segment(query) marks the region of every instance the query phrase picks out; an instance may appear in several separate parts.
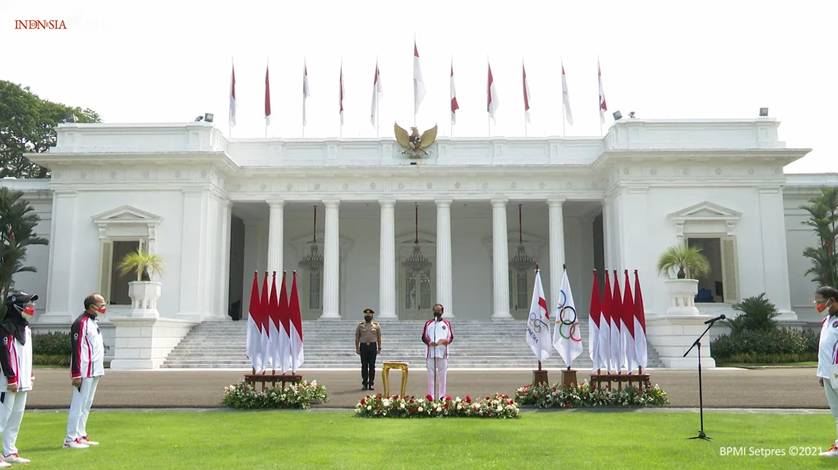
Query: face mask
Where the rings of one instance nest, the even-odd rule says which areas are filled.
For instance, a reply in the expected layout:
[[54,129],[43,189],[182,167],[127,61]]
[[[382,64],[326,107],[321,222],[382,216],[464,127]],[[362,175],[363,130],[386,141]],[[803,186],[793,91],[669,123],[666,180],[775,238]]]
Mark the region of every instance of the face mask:
[[24,308],[21,312],[21,316],[28,321],[32,319],[33,318],[35,314],[35,310],[34,306],[29,305]]
[[366,322],[371,322],[371,321],[373,317],[371,316],[365,316],[364,318]]
[[815,307],[818,313],[823,313],[827,308],[827,307],[826,303],[818,303]]
[[94,312],[96,312],[98,316],[99,315],[105,314],[107,310],[107,307],[105,306],[101,306],[103,307],[94,307]]
[[444,314],[441,312],[434,312],[434,317],[437,319],[442,318],[440,317]]

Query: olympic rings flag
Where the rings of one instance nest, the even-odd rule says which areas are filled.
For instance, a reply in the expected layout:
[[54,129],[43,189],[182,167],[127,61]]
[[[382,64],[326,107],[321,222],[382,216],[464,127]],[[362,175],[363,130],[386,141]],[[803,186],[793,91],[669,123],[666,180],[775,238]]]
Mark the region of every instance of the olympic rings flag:
[[527,326],[526,339],[538,361],[543,361],[550,357],[551,353],[550,342],[551,339],[549,326],[550,320],[549,312],[545,298],[539,270],[536,271],[533,294],[527,322]]
[[557,306],[557,315],[555,319],[555,324],[553,332],[553,345],[564,361],[568,369],[570,369],[574,360],[582,353],[583,348],[581,331],[569,280],[566,269],[564,269],[559,297],[559,302]]

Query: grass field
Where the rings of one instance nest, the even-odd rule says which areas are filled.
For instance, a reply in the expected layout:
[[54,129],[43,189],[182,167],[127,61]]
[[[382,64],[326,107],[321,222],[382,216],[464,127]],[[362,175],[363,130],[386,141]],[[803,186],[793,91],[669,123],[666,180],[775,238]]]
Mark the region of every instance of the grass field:
[[[831,415],[710,412],[705,415],[706,428],[713,441],[687,440],[698,431],[698,413],[686,412],[524,412],[519,420],[444,419],[396,420],[355,418],[350,411],[180,412],[127,412],[94,410],[87,427],[92,438],[101,442],[100,447],[80,450],[60,449],[67,413],[50,411],[26,412],[18,445],[22,455],[34,461],[25,468],[108,468],[315,468],[556,468],[560,466],[576,468],[801,468],[838,466],[838,460],[789,454],[812,452],[808,447],[828,446],[836,428]],[[722,447],[741,447],[746,456],[721,455]],[[763,457],[748,454],[781,451],[786,455]]]

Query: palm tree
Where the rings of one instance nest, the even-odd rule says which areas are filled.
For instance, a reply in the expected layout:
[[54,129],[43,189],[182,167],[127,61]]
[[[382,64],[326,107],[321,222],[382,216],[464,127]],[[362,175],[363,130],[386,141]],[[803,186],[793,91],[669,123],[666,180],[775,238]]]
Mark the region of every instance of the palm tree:
[[137,277],[136,281],[146,280],[150,280],[150,274],[161,274],[163,271],[163,261],[161,256],[157,254],[152,254],[146,251],[137,250],[133,252],[126,254],[120,262],[119,269],[123,275],[128,273],[135,272]]
[[804,256],[811,259],[812,267],[806,271],[807,275],[814,275],[814,281],[821,286],[827,285],[835,287],[838,282],[838,255],[835,244],[838,233],[838,189],[834,188],[822,188],[820,195],[809,200],[809,205],[800,207],[809,213],[809,218],[802,223],[813,228],[818,237],[818,247],[807,247],[803,252]]
[[711,269],[708,259],[702,254],[700,248],[683,245],[675,245],[668,248],[660,257],[658,261],[657,267],[659,274],[664,274],[671,275],[672,271],[677,270],[677,279],[690,278],[696,278],[708,274]]
[[4,298],[14,284],[12,279],[17,272],[36,272],[36,268],[31,266],[24,266],[28,247],[32,245],[48,245],[48,240],[35,236],[34,229],[41,219],[34,212],[34,208],[24,199],[22,192],[11,190],[6,187],[0,187],[0,294]]

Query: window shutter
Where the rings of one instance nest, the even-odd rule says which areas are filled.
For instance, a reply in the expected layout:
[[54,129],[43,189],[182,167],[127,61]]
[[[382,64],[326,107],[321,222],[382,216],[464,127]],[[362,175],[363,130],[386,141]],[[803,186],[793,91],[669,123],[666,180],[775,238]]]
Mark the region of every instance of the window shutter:
[[723,301],[726,303],[735,303],[739,301],[738,280],[738,267],[736,249],[736,241],[734,237],[721,237],[721,244],[722,271],[724,292]]
[[111,294],[110,290],[111,286],[112,259],[113,253],[113,243],[109,240],[103,240],[100,247],[100,255],[101,263],[99,277],[99,292],[109,300],[111,299]]

